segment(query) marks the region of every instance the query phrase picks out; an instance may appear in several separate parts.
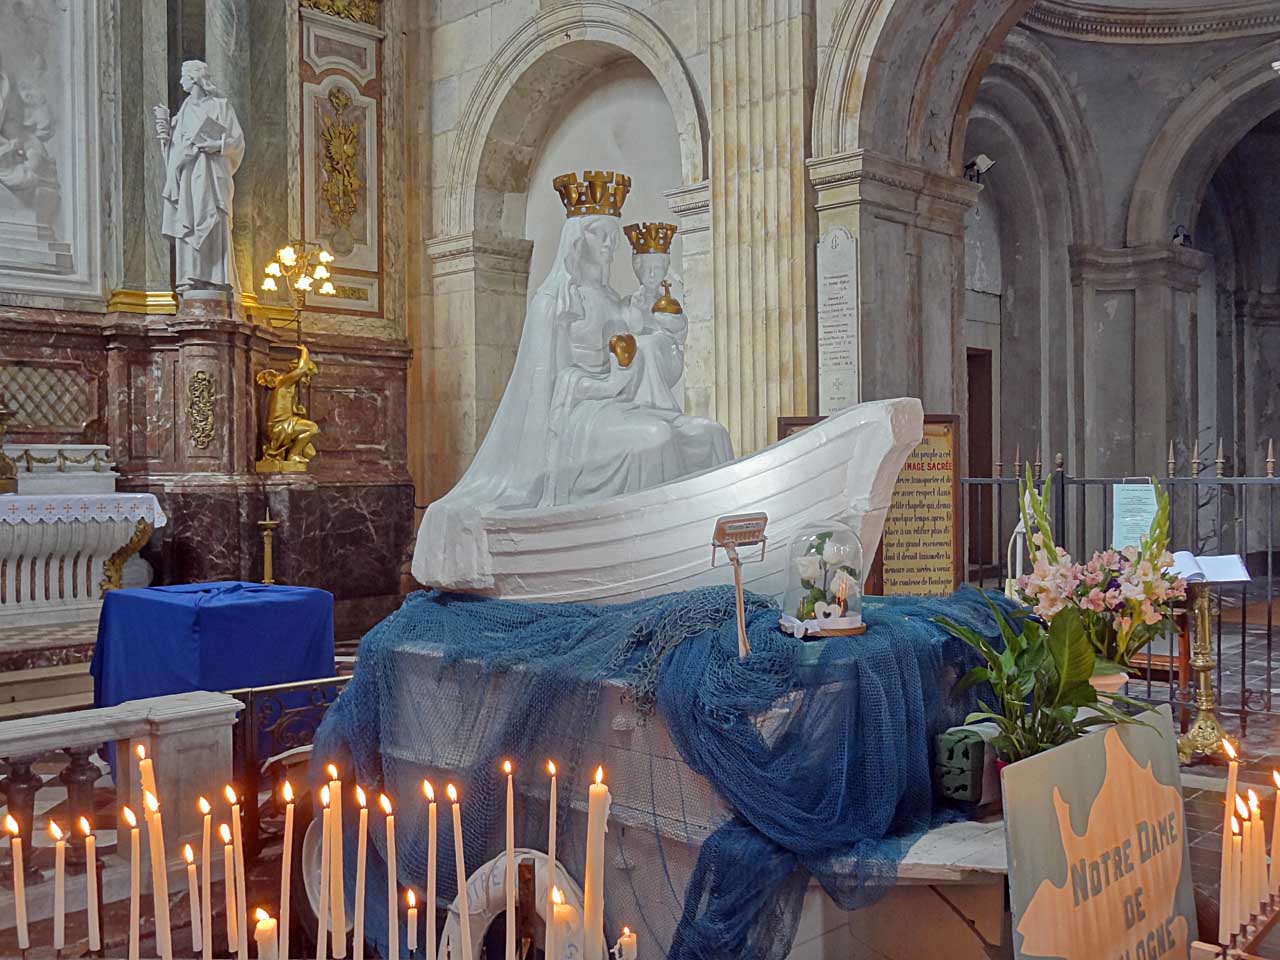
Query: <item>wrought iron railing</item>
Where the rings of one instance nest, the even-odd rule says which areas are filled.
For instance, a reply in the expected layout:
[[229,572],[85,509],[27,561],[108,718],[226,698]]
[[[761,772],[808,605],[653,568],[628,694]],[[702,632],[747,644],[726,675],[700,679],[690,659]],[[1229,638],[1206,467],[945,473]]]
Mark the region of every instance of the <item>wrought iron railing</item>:
[[348,675],[227,691],[246,706],[236,723],[233,735],[234,765],[244,796],[254,801],[246,804],[244,815],[245,847],[248,857],[256,857],[261,848],[261,810],[256,800],[262,791],[264,766],[275,757],[311,744],[325,712],[350,679]]
[[[1279,479],[1275,475],[1275,458],[1269,454],[1263,476],[1228,476],[1221,452],[1215,461],[1192,460],[1189,474],[1180,477],[1171,458],[1156,477],[1171,497],[1171,548],[1199,553],[1242,554],[1253,580],[1215,590],[1213,613],[1214,645],[1218,661],[1215,677],[1221,712],[1238,716],[1245,734],[1250,713],[1280,714],[1280,697],[1273,697],[1272,687],[1280,662],[1274,643],[1277,614],[1276,562]],[[1006,549],[1018,521],[1019,476],[1024,475],[1025,465],[1016,462],[1013,475],[964,478],[965,510],[964,558],[970,582],[988,588],[1001,589],[1011,573]],[[1147,477],[1103,478],[1071,476],[1060,456],[1047,474],[1039,462],[1031,466],[1038,487],[1051,477],[1050,513],[1056,541],[1074,557],[1085,558],[1110,543],[1113,485]],[[1190,643],[1184,624],[1153,643],[1129,692],[1137,696],[1185,708],[1191,702]]]

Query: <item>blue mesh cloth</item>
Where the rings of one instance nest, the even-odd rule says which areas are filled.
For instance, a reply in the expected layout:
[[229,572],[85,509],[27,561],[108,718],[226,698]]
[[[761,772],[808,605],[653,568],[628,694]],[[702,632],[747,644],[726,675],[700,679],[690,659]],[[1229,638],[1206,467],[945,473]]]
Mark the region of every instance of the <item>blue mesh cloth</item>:
[[[642,715],[654,710],[688,767],[710,781],[726,810],[689,810],[682,826],[656,810],[609,829],[607,862],[632,864],[606,891],[606,932],[627,923],[648,941],[644,953],[661,951],[671,958],[782,959],[789,951],[811,876],[845,909],[864,907],[893,884],[901,857],[919,834],[951,816],[932,804],[930,753],[934,734],[962,721],[973,699],[951,697],[953,684],[974,661],[968,649],[932,621],[938,614],[998,638],[984,595],[967,587],[948,598],[867,598],[863,609],[869,631],[861,637],[805,645],[777,630],[777,608],[765,598],[747,595],[750,658],[738,660],[733,590],[716,586],[618,606],[537,605],[418,592],[362,639],[356,674],[318,730],[311,777],[317,790],[329,760],[396,799],[399,877],[422,893],[426,859],[426,814],[420,791],[421,778],[458,783],[463,794],[465,860],[471,871],[502,851],[506,785],[498,767],[505,756],[525,765],[517,782],[530,785],[544,757],[556,758],[561,771],[558,859],[581,880],[585,837],[567,825],[571,797],[582,796],[600,753],[601,692],[606,682],[621,682]],[[370,828],[366,939],[386,951],[385,840],[376,814]],[[546,787],[541,794],[517,799],[516,845],[546,849]],[[441,804],[437,888],[444,904],[456,895],[447,802]],[[354,885],[355,812],[344,812],[348,898]]]

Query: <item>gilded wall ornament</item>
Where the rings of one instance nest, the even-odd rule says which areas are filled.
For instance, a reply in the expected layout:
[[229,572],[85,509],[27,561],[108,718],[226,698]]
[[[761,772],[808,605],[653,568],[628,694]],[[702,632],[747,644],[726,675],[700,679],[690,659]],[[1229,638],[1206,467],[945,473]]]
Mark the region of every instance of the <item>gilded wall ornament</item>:
[[197,448],[202,449],[207,448],[213,440],[214,432],[214,400],[215,382],[204,370],[196,372],[189,381],[187,387],[188,402],[187,407],[188,423],[192,441]]
[[301,6],[334,16],[371,25],[377,25],[379,8],[378,0],[300,0]]
[[352,103],[352,97],[344,90],[335,86],[326,96],[335,114],[323,120],[320,134],[323,145],[322,165],[325,177],[320,191],[334,225],[348,230],[366,185],[356,169],[356,160],[361,150],[359,126],[355,118],[347,119],[346,114]]

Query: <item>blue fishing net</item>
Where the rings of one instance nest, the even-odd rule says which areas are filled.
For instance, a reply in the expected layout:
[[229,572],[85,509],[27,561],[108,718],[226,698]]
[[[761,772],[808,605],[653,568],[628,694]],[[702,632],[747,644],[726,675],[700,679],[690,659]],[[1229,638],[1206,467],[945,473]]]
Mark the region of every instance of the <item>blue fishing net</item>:
[[[868,904],[894,884],[899,861],[920,833],[953,816],[933,804],[930,757],[933,735],[961,721],[974,702],[950,695],[954,683],[974,662],[971,652],[932,621],[941,614],[994,639],[998,636],[984,595],[967,588],[948,598],[868,598],[863,605],[868,634],[813,644],[780,633],[777,608],[765,597],[746,596],[751,657],[739,661],[732,588],[711,587],[618,606],[538,605],[418,592],[362,639],[357,672],[317,732],[312,775],[318,789],[330,760],[366,786],[384,790],[397,802],[398,878],[421,893],[425,887],[427,833],[421,779],[458,784],[462,796],[466,863],[472,872],[504,849],[505,757],[517,762],[516,845],[545,850],[548,821],[546,758],[559,765],[558,860],[582,881],[586,787],[597,763],[605,764],[614,798],[606,851],[606,931],[614,934],[625,922],[647,942],[642,952],[676,958],[782,959],[790,950],[805,893],[815,879],[839,905],[851,910]],[[370,828],[366,939],[386,949],[385,840],[375,814]],[[437,892],[444,904],[456,896],[452,836],[446,801],[440,805]],[[355,812],[344,812],[348,898],[354,886]]]

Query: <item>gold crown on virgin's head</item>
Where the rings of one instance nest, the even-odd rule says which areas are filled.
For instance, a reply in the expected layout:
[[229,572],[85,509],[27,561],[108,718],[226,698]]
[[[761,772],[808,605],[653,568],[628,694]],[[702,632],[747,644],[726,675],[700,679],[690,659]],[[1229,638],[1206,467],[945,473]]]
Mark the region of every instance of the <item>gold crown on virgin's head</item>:
[[671,242],[678,229],[676,225],[665,223],[646,223],[631,224],[624,226],[623,230],[635,254],[647,254],[651,253],[668,254]]
[[593,171],[587,170],[580,181],[574,172],[555,177],[552,185],[560,195],[568,218],[589,215],[619,216],[631,186],[631,177],[611,171]]

